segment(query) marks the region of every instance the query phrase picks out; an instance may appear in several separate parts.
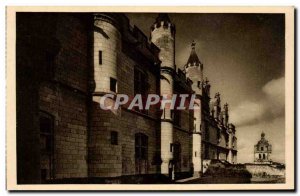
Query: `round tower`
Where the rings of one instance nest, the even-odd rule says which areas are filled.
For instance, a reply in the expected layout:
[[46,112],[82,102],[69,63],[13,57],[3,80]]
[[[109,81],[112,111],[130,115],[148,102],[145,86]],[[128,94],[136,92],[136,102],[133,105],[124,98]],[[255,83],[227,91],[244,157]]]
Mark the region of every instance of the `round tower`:
[[[169,16],[166,14],[159,14],[151,28],[151,41],[160,49],[159,58],[161,62],[161,71],[160,92],[161,96],[164,96],[166,100],[170,101],[173,94],[173,74],[175,67],[175,26],[171,22]],[[161,168],[161,173],[169,176],[174,178],[174,166],[172,162],[173,156],[173,126],[171,108],[165,107],[162,114],[161,119],[161,157],[162,161]]]
[[161,68],[166,67],[174,69],[175,67],[175,25],[171,23],[171,21],[168,15],[169,14],[163,13],[165,14],[159,14],[151,28],[151,42],[152,42],[160,49],[159,58],[161,61]]
[[[114,165],[119,165],[122,163],[116,158],[110,157],[110,163],[109,167],[104,160],[103,162],[103,157],[109,157],[110,152],[102,150],[104,148],[112,148],[110,141],[106,139],[111,133],[110,126],[102,126],[101,122],[109,124],[116,120],[117,116],[113,114],[113,111],[107,110],[107,111],[100,108],[100,101],[104,94],[111,94],[115,95],[118,91],[117,84],[118,86],[117,70],[118,54],[121,49],[120,42],[121,44],[121,35],[118,29],[118,16],[113,14],[94,14],[92,57],[93,69],[91,75],[91,87],[92,99],[90,115],[90,125],[89,138],[91,138],[89,141],[89,170],[88,172],[90,177],[116,176],[121,175],[122,170],[113,168]],[[117,156],[120,156],[121,151],[116,146],[112,149]]]
[[93,34],[94,42],[93,52],[94,76],[95,88],[94,93],[117,93],[117,55],[120,50],[121,46],[121,35],[117,27],[118,27],[117,21],[112,15],[108,14],[95,14],[94,17],[94,36]]
[[193,159],[192,157],[193,162],[194,176],[196,177],[201,176],[202,172],[202,156],[201,158],[202,150],[202,140],[201,135],[202,133],[201,128],[205,126],[205,122],[202,119],[202,102],[201,97],[203,89],[205,85],[203,82],[203,65],[199,59],[195,48],[196,44],[194,40],[191,45],[191,52],[186,64],[184,66],[184,70],[186,74],[186,78],[187,77],[192,80],[192,88],[196,95],[195,103],[197,106],[195,110],[194,108],[194,120],[193,143]]

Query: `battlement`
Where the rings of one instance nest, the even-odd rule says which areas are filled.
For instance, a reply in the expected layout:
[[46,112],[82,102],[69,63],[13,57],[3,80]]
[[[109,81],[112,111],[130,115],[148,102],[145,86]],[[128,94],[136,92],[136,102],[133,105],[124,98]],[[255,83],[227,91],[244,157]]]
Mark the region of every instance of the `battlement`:
[[151,32],[155,30],[156,29],[162,28],[165,29],[169,29],[171,34],[174,35],[175,35],[175,30],[176,32],[175,26],[176,25],[172,24],[170,19],[168,15],[169,14],[163,13],[161,13],[161,15],[160,13],[156,19],[155,23],[151,26]]

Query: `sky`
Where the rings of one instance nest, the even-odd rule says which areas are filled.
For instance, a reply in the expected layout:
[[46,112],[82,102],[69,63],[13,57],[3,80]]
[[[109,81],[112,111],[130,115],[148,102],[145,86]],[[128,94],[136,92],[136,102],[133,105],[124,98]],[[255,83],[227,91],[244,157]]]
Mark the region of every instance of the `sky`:
[[[176,27],[175,47],[175,60],[176,66],[182,68],[187,61],[191,50],[191,44],[194,39],[196,43],[196,51],[200,60],[203,64],[204,76],[208,78],[211,84],[211,97],[218,91],[221,95],[221,104],[229,103],[229,108],[230,122],[236,125],[236,133],[238,140],[238,162],[242,163],[249,162],[253,162],[253,154],[254,146],[260,138],[261,131],[265,131],[266,138],[271,143],[273,148],[272,157],[273,161],[284,163],[285,151],[285,118],[284,114],[285,104],[284,90],[285,60],[285,30],[284,15],[279,14],[183,14],[169,13],[169,17]],[[149,38],[150,32],[150,27],[154,22],[157,14],[151,13],[126,13],[130,20],[131,25],[137,25]]]

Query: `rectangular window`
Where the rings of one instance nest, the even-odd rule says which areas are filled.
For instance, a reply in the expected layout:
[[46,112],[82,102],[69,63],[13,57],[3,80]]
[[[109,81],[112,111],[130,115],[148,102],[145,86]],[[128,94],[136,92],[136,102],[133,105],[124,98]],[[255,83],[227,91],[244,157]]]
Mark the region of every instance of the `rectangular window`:
[[137,94],[146,95],[148,90],[148,87],[147,74],[140,70],[136,68],[134,70],[134,94]]
[[135,158],[139,160],[147,160],[148,158],[148,137],[145,135],[141,133],[137,133],[135,136]]
[[39,122],[40,134],[40,146],[41,164],[40,168],[41,172],[41,178],[42,182],[46,182],[48,180],[53,178],[53,159],[54,143],[53,128],[54,124],[54,120],[53,116],[43,112],[40,112]]
[[112,131],[111,134],[111,144],[114,145],[118,145],[118,132],[114,131]]
[[117,80],[113,78],[110,78],[110,91],[115,92],[116,94],[117,90]]
[[261,151],[265,150],[263,149],[265,148],[261,147]]
[[99,51],[99,65],[102,65],[102,51]]
[[[134,94],[141,94],[143,100],[146,100],[149,87],[148,82],[148,77],[146,73],[141,70],[137,68],[134,68]],[[145,114],[148,114],[148,110],[139,110],[139,108],[137,107],[133,109],[140,112],[141,112]],[[147,102],[143,101],[144,104]],[[144,106],[145,108],[145,105]]]

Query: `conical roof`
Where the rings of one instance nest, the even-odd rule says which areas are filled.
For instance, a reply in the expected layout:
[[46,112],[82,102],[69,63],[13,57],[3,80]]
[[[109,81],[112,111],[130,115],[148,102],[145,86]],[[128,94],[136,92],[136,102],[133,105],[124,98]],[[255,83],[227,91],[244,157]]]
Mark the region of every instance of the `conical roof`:
[[191,52],[185,67],[193,66],[197,66],[202,65],[201,61],[199,59],[198,55],[196,54],[195,47],[196,44],[194,40],[191,45]]

